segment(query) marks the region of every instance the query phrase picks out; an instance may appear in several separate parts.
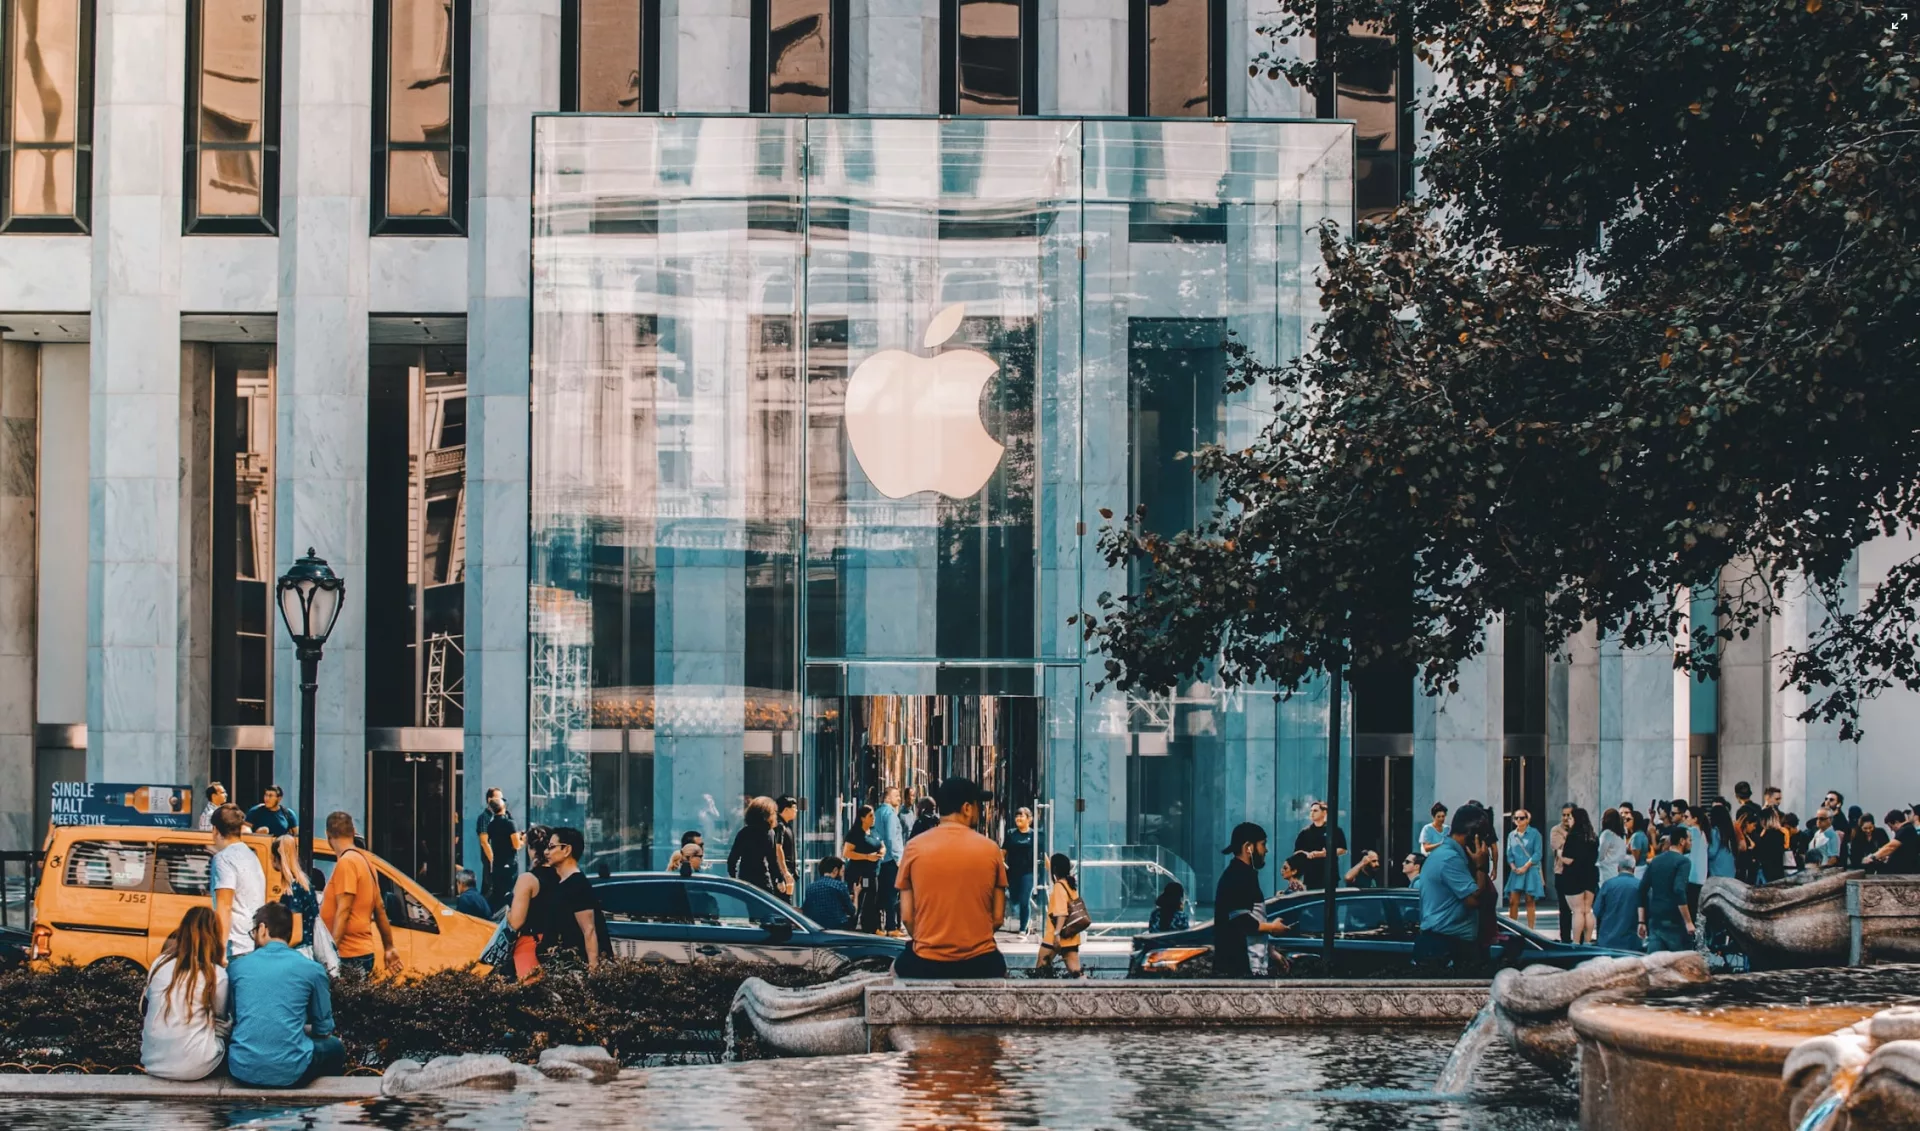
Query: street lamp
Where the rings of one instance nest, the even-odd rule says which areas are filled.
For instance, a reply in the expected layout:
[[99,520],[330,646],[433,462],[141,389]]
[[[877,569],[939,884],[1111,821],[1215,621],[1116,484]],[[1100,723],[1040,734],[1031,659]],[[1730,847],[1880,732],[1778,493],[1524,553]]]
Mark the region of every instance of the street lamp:
[[303,872],[311,873],[312,858],[315,782],[315,722],[318,662],[343,604],[345,584],[311,548],[278,580],[276,590],[277,604],[301,665],[302,718],[301,722],[299,824],[299,858]]

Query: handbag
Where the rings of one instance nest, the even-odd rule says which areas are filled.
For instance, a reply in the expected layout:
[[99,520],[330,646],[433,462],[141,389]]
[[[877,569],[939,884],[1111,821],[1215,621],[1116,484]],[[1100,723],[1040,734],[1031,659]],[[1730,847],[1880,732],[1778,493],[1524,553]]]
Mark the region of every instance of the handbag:
[[318,920],[316,915],[312,935],[312,956],[332,975],[338,974],[340,962],[331,932],[324,922]]
[[1056,937],[1062,939],[1076,937],[1091,928],[1092,922],[1089,912],[1079,892],[1070,883],[1067,887],[1069,898],[1064,920],[1057,930]]

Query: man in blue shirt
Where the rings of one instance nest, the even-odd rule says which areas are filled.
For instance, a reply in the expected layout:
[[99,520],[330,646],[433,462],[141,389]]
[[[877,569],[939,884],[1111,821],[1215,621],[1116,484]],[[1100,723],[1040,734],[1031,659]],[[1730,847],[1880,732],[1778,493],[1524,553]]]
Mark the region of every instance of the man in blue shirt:
[[458,895],[454,904],[455,910],[484,919],[492,919],[493,910],[487,900],[476,888],[476,877],[470,869],[462,867],[456,870],[454,878]]
[[877,889],[884,913],[882,927],[886,933],[898,933],[900,929],[898,893],[894,886],[905,845],[905,836],[899,817],[900,789],[891,785],[883,793],[882,803],[875,810],[874,834],[883,846],[883,854],[878,873]]
[[1488,867],[1491,845],[1485,842],[1483,827],[1488,820],[1482,807],[1469,803],[1453,813],[1449,836],[1441,841],[1427,859],[1420,873],[1421,923],[1413,954],[1414,963],[1425,966],[1447,966],[1457,970],[1472,968],[1482,961],[1477,941],[1478,919],[1476,912],[1481,900],[1480,877]]
[[227,1068],[236,1082],[254,1087],[294,1087],[322,1076],[341,1075],[345,1067],[345,1048],[334,1032],[327,973],[319,963],[291,949],[292,915],[282,904],[272,903],[260,907],[252,919],[256,951],[233,961],[228,972],[234,1021],[228,1049]]
[[1648,864],[1640,883],[1638,903],[1642,913],[1641,933],[1649,939],[1649,949],[1656,951],[1681,951],[1693,949],[1694,926],[1687,899],[1687,884],[1691,869],[1687,854],[1691,839],[1685,826],[1675,826],[1663,831],[1661,838],[1663,851]]
[[246,812],[246,822],[255,833],[264,833],[271,839],[297,832],[297,820],[294,814],[283,806],[284,790],[277,784],[270,784],[263,790],[263,801]]
[[1593,911],[1597,926],[1596,942],[1599,946],[1638,953],[1644,949],[1638,931],[1640,899],[1640,880],[1629,866],[1603,882],[1596,896]]
[[801,909],[803,914],[828,929],[842,929],[854,920],[855,910],[849,890],[842,877],[845,865],[840,856],[828,855],[816,864],[817,877],[807,887]]

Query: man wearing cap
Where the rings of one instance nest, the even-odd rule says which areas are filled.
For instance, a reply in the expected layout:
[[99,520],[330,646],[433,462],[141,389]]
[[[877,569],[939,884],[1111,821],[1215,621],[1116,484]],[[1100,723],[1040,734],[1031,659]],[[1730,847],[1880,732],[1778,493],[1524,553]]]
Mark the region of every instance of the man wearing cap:
[[943,781],[936,792],[940,823],[906,842],[896,878],[900,915],[913,941],[895,962],[894,973],[903,978],[960,979],[1002,978],[1006,973],[1005,961],[994,942],[994,933],[1005,916],[1007,873],[1000,846],[974,830],[988,797],[972,780],[956,776]]
[[1265,899],[1258,874],[1267,857],[1267,833],[1259,824],[1244,822],[1235,827],[1223,854],[1231,857],[1216,886],[1213,944],[1214,974],[1219,977],[1252,977],[1249,947],[1255,936],[1280,934],[1287,930],[1286,925],[1278,920],[1264,922],[1254,917],[1252,910],[1263,907]]
[[1414,949],[1414,963],[1425,965],[1449,965],[1457,969],[1481,963],[1476,910],[1492,889],[1483,892],[1481,881],[1487,870],[1492,847],[1486,833],[1487,811],[1475,803],[1467,803],[1453,814],[1449,837],[1441,841],[1424,865],[1421,888],[1421,925]]

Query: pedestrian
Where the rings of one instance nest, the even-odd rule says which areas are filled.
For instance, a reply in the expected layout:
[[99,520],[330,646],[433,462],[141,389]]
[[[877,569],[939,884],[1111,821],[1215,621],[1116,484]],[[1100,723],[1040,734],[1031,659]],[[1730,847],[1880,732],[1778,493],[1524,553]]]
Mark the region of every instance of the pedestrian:
[[210,881],[214,910],[221,935],[226,941],[226,957],[230,959],[250,952],[254,947],[252,925],[253,913],[266,903],[266,878],[254,849],[241,839],[247,822],[238,807],[230,804],[216,809],[212,818],[214,851],[210,866]]
[[1183,885],[1177,881],[1170,881],[1164,885],[1149,916],[1148,933],[1186,930],[1190,928],[1190,918],[1186,908],[1186,893]]
[[1848,867],[1852,869],[1865,869],[1876,853],[1888,843],[1889,837],[1886,830],[1877,826],[1872,813],[1862,812],[1853,822],[1853,834],[1847,842]]
[[[1560,856],[1562,863],[1566,896],[1572,919],[1572,943],[1592,942],[1596,936],[1596,926],[1593,915],[1593,901],[1599,885],[1598,844],[1589,816],[1584,808],[1576,806],[1572,811],[1571,822]],[[1610,874],[1617,874],[1619,863],[1625,859],[1624,855],[1616,855]]]
[[1420,887],[1420,880],[1423,870],[1424,858],[1416,853],[1409,853],[1402,861],[1401,871],[1409,889],[1417,891]]
[[1566,943],[1571,941],[1572,916],[1566,893],[1563,875],[1565,866],[1562,855],[1566,838],[1573,821],[1573,805],[1563,803],[1560,819],[1549,835],[1549,849],[1552,862],[1553,885],[1558,913],[1558,928],[1560,941]]
[[246,812],[245,821],[255,831],[276,839],[281,836],[291,834],[298,835],[297,818],[293,812],[283,807],[284,790],[277,784],[267,785],[263,793],[262,802]]
[[679,847],[668,860],[667,871],[677,873],[684,879],[705,868],[704,850],[704,838],[701,830],[686,830],[681,834]]
[[1041,945],[1037,954],[1035,971],[1050,970],[1055,957],[1062,959],[1069,974],[1076,977],[1082,976],[1080,949],[1085,927],[1081,922],[1084,917],[1084,906],[1073,878],[1071,860],[1065,853],[1055,853],[1049,859],[1051,882]]
[[794,903],[800,895],[800,887],[796,871],[799,867],[797,851],[797,842],[793,829],[798,813],[797,799],[789,795],[782,795],[776,799],[776,821],[773,832],[776,843],[780,850],[781,878],[779,894],[790,904]]
[[1640,915],[1641,882],[1630,867],[1610,877],[1600,886],[1593,903],[1593,914],[1597,931],[1595,941],[1600,947],[1636,953],[1643,952],[1645,948],[1639,929]]
[[1477,910],[1492,889],[1483,887],[1491,853],[1487,813],[1471,801],[1453,814],[1448,836],[1428,858],[1422,871],[1420,931],[1415,941],[1413,961],[1422,966],[1445,966],[1459,972],[1476,968],[1482,960]]
[[284,888],[279,901],[294,916],[295,936],[299,941],[298,950],[309,957],[320,958],[316,948],[316,935],[320,922],[318,899],[314,893],[309,879],[300,868],[296,837],[284,836],[274,840],[274,862]]
[[591,882],[578,865],[586,844],[581,829],[565,826],[554,828],[546,849],[546,862],[556,881],[541,894],[546,906],[537,901],[532,911],[541,919],[540,961],[543,968],[550,968],[555,962],[584,963],[588,971],[596,968],[601,960],[611,955],[607,927]]
[[1008,875],[1000,846],[974,829],[990,796],[968,778],[953,776],[941,783],[936,794],[940,819],[935,827],[914,833],[905,847],[898,876],[902,919],[913,940],[893,965],[898,977],[946,979],[999,978],[1007,974],[1004,958],[995,944],[995,931],[1004,919]]
[[457,911],[483,919],[491,919],[495,911],[488,901],[477,889],[477,878],[472,870],[460,866],[454,873],[456,896],[454,907]]
[[1839,838],[1832,828],[1832,813],[1823,806],[1808,821],[1809,827],[1805,855],[1806,867],[1810,869],[1829,867],[1843,863]]
[[1507,869],[1505,885],[1510,917],[1517,920],[1524,901],[1528,929],[1535,928],[1536,901],[1546,893],[1540,869],[1544,856],[1539,832],[1531,826],[1530,813],[1523,808],[1513,813],[1513,828],[1507,836],[1505,854]]
[[1623,835],[1626,839],[1628,851],[1636,867],[1646,864],[1650,858],[1652,847],[1647,831],[1648,823],[1645,816],[1629,805],[1622,807],[1620,812]]
[[1347,854],[1347,846],[1343,831],[1327,825],[1329,812],[1324,802],[1314,801],[1309,806],[1309,825],[1299,832],[1294,845],[1295,853],[1306,853],[1306,865],[1301,871],[1301,878],[1308,890],[1320,891],[1325,889],[1329,863],[1337,864],[1339,857]]
[[178,928],[169,936],[146,981],[140,1064],[149,1077],[188,1082],[205,1078],[219,1068],[225,1056],[224,1026],[229,994],[228,973],[224,965],[225,940],[211,907],[196,905],[187,909]]
[[842,878],[847,865],[839,856],[829,855],[816,862],[817,877],[806,887],[801,912],[827,930],[837,930],[849,927],[855,920],[856,908],[848,887]]
[[1620,866],[1624,861],[1630,870],[1635,862],[1625,834],[1625,820],[1619,809],[1605,809],[1602,814],[1602,830],[1599,835],[1597,865],[1600,876],[1609,877],[1620,870]]
[[222,782],[214,781],[209,783],[204,792],[206,802],[197,819],[194,828],[198,831],[211,831],[213,812],[228,801],[227,792]]
[[375,932],[377,927],[388,974],[398,973],[401,963],[386,916],[376,870],[369,855],[356,845],[356,829],[351,815],[343,811],[330,812],[325,822],[326,837],[336,861],[331,878],[325,888],[319,916],[330,933],[341,967],[371,976],[375,968]]
[[1690,913],[1697,916],[1699,896],[1710,869],[1710,846],[1707,826],[1708,816],[1703,807],[1682,807],[1677,814],[1681,819],[1681,825],[1689,831],[1689,844],[1688,905]]
[[258,949],[230,964],[229,977],[234,1021],[227,1056],[228,1072],[237,1083],[253,1087],[299,1087],[319,1077],[343,1074],[346,1050],[334,1031],[328,976],[321,966],[290,949],[292,916],[278,903],[265,905],[255,913],[250,932]]
[[1648,940],[1650,952],[1693,950],[1694,922],[1687,901],[1687,885],[1691,867],[1688,857],[1690,834],[1683,826],[1667,829],[1661,839],[1661,850],[1648,864],[1639,886],[1640,935]]
[[1421,827],[1418,840],[1420,853],[1423,857],[1431,854],[1446,838],[1446,821],[1449,810],[1445,803],[1435,802],[1430,809],[1431,822]]
[[1213,938],[1213,973],[1221,978],[1244,977],[1266,972],[1267,936],[1285,933],[1290,929],[1281,919],[1267,920],[1259,875],[1268,855],[1267,833],[1259,824],[1243,822],[1236,826],[1223,853],[1230,857],[1216,886]]
[[1787,875],[1788,838],[1782,826],[1781,812],[1776,808],[1762,808],[1760,829],[1754,848],[1757,882],[1763,884],[1781,882]]
[[1910,875],[1920,871],[1920,828],[1909,811],[1900,809],[1888,810],[1885,823],[1888,831],[1888,841],[1867,858],[1869,870],[1881,874]]
[[488,867],[486,899],[491,909],[498,910],[509,899],[515,882],[517,856],[525,841],[508,812],[504,797],[496,793],[487,803],[490,813],[482,843]]
[[787,872],[774,831],[777,813],[773,799],[765,796],[754,798],[746,810],[742,827],[733,840],[728,859],[728,875],[775,895],[780,894],[778,889],[781,878]]
[[1371,849],[1364,851],[1354,866],[1348,869],[1343,876],[1343,886],[1356,889],[1373,889],[1381,887],[1380,864],[1378,853]]
[[1023,936],[1030,928],[1030,921],[1035,869],[1035,833],[1032,826],[1032,814],[1030,809],[1021,806],[1015,813],[1012,826],[1004,832],[1001,848],[1009,879],[1008,899],[1010,907],[1018,906],[1019,931]]
[[883,846],[883,855],[876,885],[882,908],[882,933],[892,936],[901,935],[896,884],[899,864],[904,850],[906,837],[900,821],[901,790],[896,786],[889,786],[882,792],[882,803],[876,808],[874,831]]
[[540,954],[546,922],[536,914],[536,906],[543,915],[549,906],[549,894],[558,881],[555,871],[546,861],[547,850],[553,839],[553,830],[543,825],[532,825],[525,831],[525,841],[529,867],[516,881],[506,911],[506,926],[515,933],[512,958],[515,981],[526,981],[540,969]]
[[1297,851],[1281,862],[1280,869],[1281,888],[1288,894],[1302,893],[1308,890],[1304,878],[1305,871],[1311,862],[1306,853]]
[[1708,845],[1708,876],[1733,878],[1738,875],[1740,837],[1734,826],[1729,807],[1722,803],[1715,803],[1708,808],[1705,832]]
[[922,796],[917,803],[917,815],[908,833],[908,839],[910,840],[938,826],[942,819],[936,815],[936,802],[934,798]]
[[856,821],[843,838],[841,852],[846,862],[846,882],[852,893],[857,913],[857,930],[872,933],[880,929],[880,912],[876,888],[879,864],[884,854],[884,847],[873,833],[877,813],[873,807],[863,805],[857,810]]

